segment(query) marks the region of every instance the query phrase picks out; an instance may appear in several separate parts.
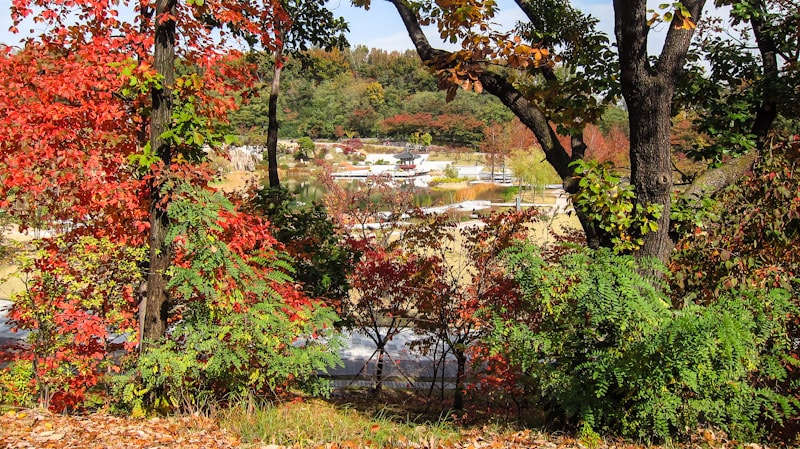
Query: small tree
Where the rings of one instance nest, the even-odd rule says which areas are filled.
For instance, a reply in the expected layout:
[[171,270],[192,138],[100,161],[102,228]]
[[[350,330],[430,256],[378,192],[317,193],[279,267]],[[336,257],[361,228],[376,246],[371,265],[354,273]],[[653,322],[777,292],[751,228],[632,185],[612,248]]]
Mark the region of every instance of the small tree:
[[534,193],[543,194],[545,185],[550,184],[560,184],[560,179],[557,174],[552,168],[544,159],[544,153],[536,146],[529,148],[524,148],[514,149],[509,156],[509,166],[522,187],[529,186]]
[[475,353],[475,345],[483,336],[487,328],[480,311],[492,304],[501,307],[515,308],[517,293],[501,262],[501,253],[519,240],[525,240],[528,236],[528,223],[538,220],[539,212],[535,209],[528,209],[522,212],[511,211],[484,217],[480,225],[459,228],[456,223],[444,215],[433,217],[423,217],[420,224],[414,225],[401,236],[396,245],[419,257],[425,256],[426,265],[424,269],[431,277],[430,289],[415,306],[414,327],[420,333],[428,336],[416,344],[422,349],[427,351],[441,341],[446,348],[442,358],[452,353],[457,363],[455,390],[453,407],[459,411],[463,406],[464,392],[466,386],[469,355]]
[[323,172],[321,179],[327,190],[325,198],[325,204],[329,214],[345,235],[356,240],[366,241],[373,237],[377,238],[381,246],[387,246],[393,232],[401,228],[400,220],[407,214],[413,210],[413,195],[408,190],[396,187],[389,174],[370,176],[366,181],[357,181],[347,186],[333,179],[329,172]]
[[297,140],[297,149],[294,155],[294,159],[301,161],[306,161],[310,160],[310,155],[314,154],[316,150],[316,145],[310,137],[302,137]]
[[401,251],[384,248],[374,242],[357,241],[353,242],[360,254],[360,260],[355,266],[351,276],[352,294],[350,301],[344,301],[342,313],[346,326],[364,332],[377,347],[373,356],[377,353],[374,394],[380,394],[384,377],[384,367],[386,355],[386,345],[403,330],[410,327],[417,306],[425,301],[433,286],[429,272],[425,268],[430,265],[427,258],[408,254]]
[[290,386],[305,387],[313,393],[326,393],[326,388],[315,373],[337,363],[337,339],[330,340],[334,346],[321,343],[331,337],[335,315],[331,310],[295,287],[290,276],[291,267],[263,219],[242,212],[219,192],[178,180],[188,176],[177,178],[168,212],[174,224],[168,237],[175,243],[176,265],[171,272],[169,288],[176,301],[175,322],[164,344],[146,351],[137,361],[131,378],[123,377],[119,382],[123,399],[136,410],[145,405],[184,409],[195,405],[200,394],[218,398],[231,393],[240,394],[279,395]]

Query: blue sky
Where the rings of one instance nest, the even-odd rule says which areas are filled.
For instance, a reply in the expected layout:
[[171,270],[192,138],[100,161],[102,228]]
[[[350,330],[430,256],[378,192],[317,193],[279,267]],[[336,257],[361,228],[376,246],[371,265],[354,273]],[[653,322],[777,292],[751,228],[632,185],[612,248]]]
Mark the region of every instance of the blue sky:
[[[345,17],[350,24],[349,42],[354,46],[361,44],[371,48],[380,48],[386,50],[403,50],[412,48],[412,44],[399,16],[391,3],[383,0],[373,0],[369,11],[350,6],[350,0],[328,0],[327,5],[336,15]],[[613,34],[613,10],[611,1],[601,0],[573,0],[573,5],[601,20],[601,27],[611,38]],[[524,17],[512,0],[497,0],[501,10],[494,21],[507,30],[512,27],[516,22]],[[433,46],[440,41],[436,32],[432,31],[427,34]]]
[[[325,0],[336,16],[343,16],[350,24],[349,42],[353,45],[365,45],[369,48],[378,48],[390,51],[411,49],[412,45],[400,18],[393,6],[386,0],[372,0],[372,5],[369,11],[351,6],[350,0]],[[599,19],[599,27],[613,42],[613,9],[611,0],[572,0],[572,4],[577,8]],[[516,22],[524,17],[513,0],[498,0],[499,11],[494,21],[504,29],[510,29]],[[19,43],[19,37],[8,32],[11,22],[8,11],[12,0],[0,0],[0,43],[15,45]],[[662,24],[649,38],[649,49],[651,54],[659,54],[666,26]],[[454,49],[442,44],[434,30],[429,30],[428,35],[432,45],[439,48]],[[31,28],[42,31],[40,26],[27,23],[19,27],[21,31],[26,32]],[[664,0],[648,0],[648,6],[654,9]],[[713,8],[713,3],[708,1],[707,10]]]
[[[411,42],[394,7],[389,2],[382,0],[373,0],[369,11],[350,6],[350,0],[328,0],[328,7],[332,9],[335,15],[344,17],[350,24],[350,33],[348,37],[351,45],[365,45],[370,48],[380,48],[388,51],[412,49]],[[610,0],[573,0],[573,4],[584,11],[590,13],[601,20],[601,26],[610,36],[613,32],[613,12]],[[8,13],[12,0],[0,0],[0,42],[12,45],[18,44],[19,37],[7,32],[12,23]],[[512,0],[499,0],[500,11],[495,21],[504,28],[511,28],[522,15]],[[434,45],[439,42],[436,32],[430,32],[429,37]],[[25,32],[32,27],[30,23],[19,28]]]

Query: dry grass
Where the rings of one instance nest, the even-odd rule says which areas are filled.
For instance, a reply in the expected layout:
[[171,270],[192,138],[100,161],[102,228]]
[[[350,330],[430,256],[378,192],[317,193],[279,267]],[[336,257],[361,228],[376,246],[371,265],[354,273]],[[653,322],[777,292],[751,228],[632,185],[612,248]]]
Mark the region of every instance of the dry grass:
[[455,201],[458,202],[480,199],[487,196],[488,192],[494,196],[495,192],[499,197],[502,188],[490,183],[480,183],[478,184],[470,184],[463,188],[456,191],[455,196]]
[[251,182],[258,182],[260,177],[257,172],[232,171],[224,175],[222,179],[214,184],[214,187],[226,192],[230,192],[243,189]]
[[459,430],[443,420],[433,421],[417,421],[407,418],[401,419],[386,409],[373,410],[357,409],[346,404],[336,405],[317,399],[276,404],[256,405],[251,401],[245,401],[219,413],[220,426],[240,436],[244,443],[260,442],[297,447],[315,447],[328,443],[337,443],[343,445],[354,443],[356,447],[388,447],[400,441],[413,442],[429,442],[434,441],[444,444],[456,441],[460,436]]

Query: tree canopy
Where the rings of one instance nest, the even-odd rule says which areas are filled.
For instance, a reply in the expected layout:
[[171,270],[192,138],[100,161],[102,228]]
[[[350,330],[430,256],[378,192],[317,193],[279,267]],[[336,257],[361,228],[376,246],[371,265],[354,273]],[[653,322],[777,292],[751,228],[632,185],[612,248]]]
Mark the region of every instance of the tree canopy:
[[[516,1],[527,18],[512,32],[495,31],[491,22],[497,13],[496,3],[462,1],[445,4],[398,0],[392,0],[422,60],[436,71],[440,88],[448,91],[448,98],[453,98],[458,89],[485,91],[497,97],[535,134],[550,163],[561,176],[569,192],[580,188],[573,166],[585,153],[584,125],[597,121],[606,106],[622,98],[629,114],[631,178],[639,211],[651,213],[657,227],[641,233],[642,243],[635,248],[638,254],[667,260],[677,236],[670,235],[670,213],[673,191],[673,175],[669,137],[673,107],[683,104],[672,100],[681,91],[687,57],[705,1],[686,1],[649,12],[645,1],[614,1],[616,45],[596,29],[597,21],[562,0]],[[753,61],[750,66],[769,89],[754,89],[742,106],[757,113],[735,117],[749,124],[755,141],[765,141],[781,106],[775,100],[779,85],[788,87],[796,72],[796,35],[775,32],[782,23],[792,23],[796,7],[784,1],[736,3],[730,19],[733,25],[745,25],[745,34],[757,40],[759,55],[748,54],[745,44],[729,48],[727,52],[714,52],[714,37],[704,42],[713,63],[740,67],[733,56]],[[707,195],[730,183],[743,173],[741,169],[725,171],[721,177],[716,170],[695,178],[698,187],[687,189],[692,194],[699,188]],[[697,92],[700,80],[716,87],[702,92],[720,100],[735,86],[726,76],[745,81],[730,70],[723,76],[718,67],[710,76],[697,77],[694,86]],[[587,214],[580,216],[590,246],[601,246],[612,240]],[[462,50],[453,51],[436,49],[421,30],[424,24],[435,24],[443,40],[461,44]],[[660,54],[649,56],[647,47],[652,25],[662,22],[668,28]],[[571,142],[566,149],[555,136],[558,130],[570,132]],[[783,107],[780,112],[791,118],[795,110]],[[720,181],[712,184],[705,182],[711,176]],[[359,1],[359,5],[369,8],[369,1]],[[720,130],[709,123],[704,128]],[[703,104],[702,95],[695,104]],[[713,158],[712,152],[702,156]]]

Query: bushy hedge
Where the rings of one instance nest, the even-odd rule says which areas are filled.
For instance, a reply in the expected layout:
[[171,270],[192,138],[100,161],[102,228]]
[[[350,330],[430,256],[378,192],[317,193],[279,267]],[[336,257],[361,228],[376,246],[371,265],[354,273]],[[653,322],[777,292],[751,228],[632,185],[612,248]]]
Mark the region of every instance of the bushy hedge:
[[683,435],[705,425],[723,429],[736,439],[751,440],[762,437],[759,423],[766,419],[779,421],[797,410],[797,401],[766,388],[766,384],[786,378],[783,355],[788,353],[787,318],[794,310],[789,293],[784,289],[731,291],[708,306],[691,305],[679,310],[673,308],[659,281],[641,275],[641,267],[633,257],[617,255],[608,250],[577,250],[545,257],[539,247],[522,245],[507,254],[507,263],[522,292],[523,319],[494,319],[493,347],[521,367],[544,407],[591,432],[600,431],[629,437],[662,440]]

